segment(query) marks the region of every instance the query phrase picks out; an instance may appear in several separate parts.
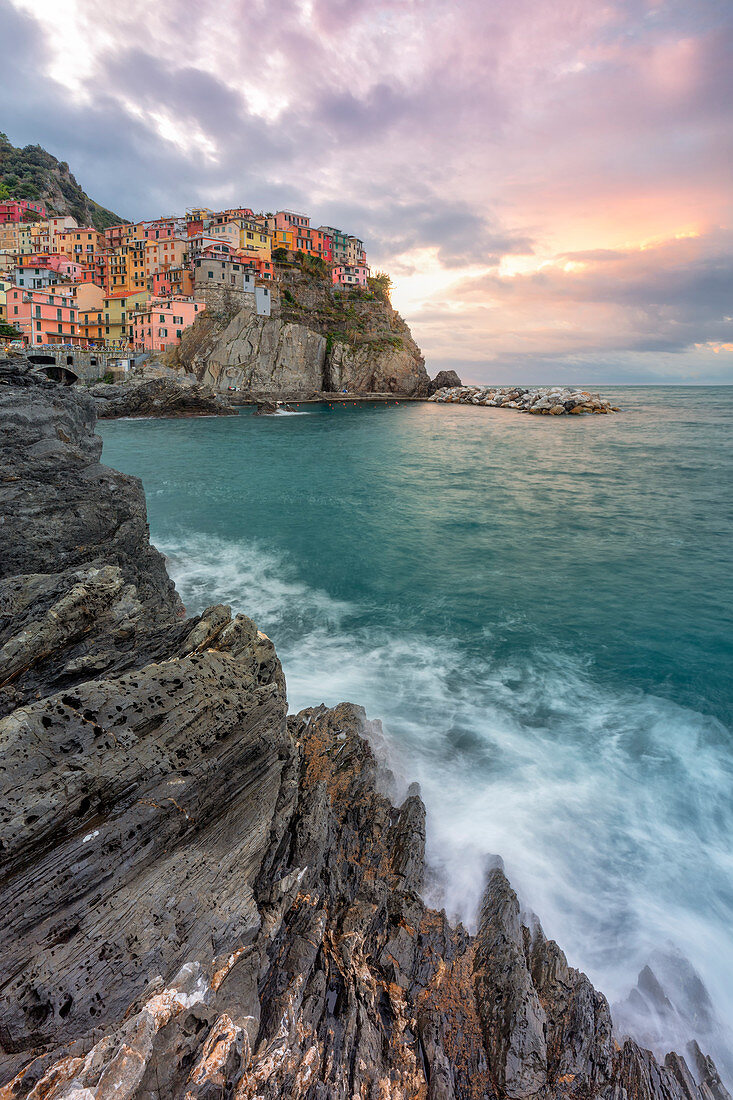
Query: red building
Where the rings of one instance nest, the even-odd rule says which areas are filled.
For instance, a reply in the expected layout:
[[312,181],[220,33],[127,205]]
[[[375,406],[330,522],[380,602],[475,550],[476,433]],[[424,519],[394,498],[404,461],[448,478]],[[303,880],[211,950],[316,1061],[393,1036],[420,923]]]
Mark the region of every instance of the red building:
[[38,215],[42,218],[47,218],[47,212],[43,203],[24,200],[9,200],[11,201],[0,202],[0,223],[13,222],[19,222],[25,220],[29,220],[34,215]]

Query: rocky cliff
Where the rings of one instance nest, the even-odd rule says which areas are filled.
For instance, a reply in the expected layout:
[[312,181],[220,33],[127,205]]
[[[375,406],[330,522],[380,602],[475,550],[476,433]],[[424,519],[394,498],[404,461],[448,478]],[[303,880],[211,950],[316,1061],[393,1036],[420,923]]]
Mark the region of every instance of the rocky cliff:
[[125,221],[117,215],[99,205],[86,194],[71,172],[66,162],[61,162],[39,145],[30,145],[23,148],[14,147],[5,134],[0,133],[0,198],[38,200],[43,201],[50,213],[73,216],[80,226],[92,225],[100,230]]
[[378,392],[427,397],[429,382],[422,356],[405,323],[380,287],[335,291],[325,275],[290,267],[280,270],[280,283],[274,287],[271,317],[257,316],[251,294],[214,289],[204,291],[208,309],[183,336],[180,346],[163,356],[167,364],[192,373],[201,381],[223,391],[234,388],[254,397],[296,399],[345,389],[352,393]]
[[425,811],[416,789],[396,804],[370,744],[379,731],[358,706],[314,707],[288,718],[283,675],[272,644],[247,617],[220,605],[186,620],[161,558],[149,544],[140,483],[101,466],[91,399],[16,366],[0,367],[3,526],[0,562],[0,672],[4,717],[0,722],[0,903],[5,916],[0,933],[0,1097],[40,1100],[132,1100],[296,1098],[319,1100],[461,1100],[569,1097],[621,1100],[729,1100],[713,1065],[698,1048],[659,1063],[633,1041],[614,1038],[608,1004],[520,906],[499,864],[489,870],[477,934],[472,936],[423,903]]

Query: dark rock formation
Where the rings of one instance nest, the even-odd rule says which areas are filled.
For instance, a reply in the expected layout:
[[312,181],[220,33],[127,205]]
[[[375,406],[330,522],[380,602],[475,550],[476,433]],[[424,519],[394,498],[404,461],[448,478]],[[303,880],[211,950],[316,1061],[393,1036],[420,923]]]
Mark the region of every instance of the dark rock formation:
[[[7,691],[17,693],[18,706],[0,722],[0,901],[5,917],[0,937],[0,1096],[52,1100],[198,1100],[307,1098],[311,1100],[461,1100],[569,1097],[615,1100],[728,1100],[713,1064],[697,1050],[691,1065],[675,1053],[662,1065],[631,1041],[615,1042],[607,1003],[533,920],[526,920],[500,866],[489,872],[478,931],[474,937],[422,902],[426,812],[415,788],[396,806],[369,743],[380,731],[357,706],[317,707],[286,718],[285,686],[274,648],[249,619],[218,606],[189,621],[177,619],[178,605],[143,523],[129,524],[143,501],[139,483],[98,466],[91,401],[82,394],[39,382],[0,387],[0,415],[13,423],[2,451],[16,521],[12,562],[0,582]],[[41,555],[34,537],[47,510],[57,551]],[[86,493],[112,498],[103,526],[76,485],[83,480]],[[17,481],[35,521],[18,524]],[[64,480],[71,530],[56,521]],[[113,508],[128,534],[110,524]]]
[[429,383],[427,391],[427,396],[431,396],[438,391],[445,388],[462,387],[462,381],[455,371],[449,370],[447,371],[440,371]]
[[237,410],[228,405],[209,388],[184,378],[174,379],[162,377],[114,384],[97,384],[88,391],[95,402],[98,418],[143,417],[181,417],[237,415]]

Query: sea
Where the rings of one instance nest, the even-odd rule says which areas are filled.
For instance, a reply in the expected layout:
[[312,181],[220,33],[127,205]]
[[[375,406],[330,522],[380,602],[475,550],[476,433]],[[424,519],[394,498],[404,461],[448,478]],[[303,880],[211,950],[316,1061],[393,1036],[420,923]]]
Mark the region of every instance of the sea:
[[251,616],[274,641],[285,669],[290,709],[350,700],[384,723],[378,748],[395,775],[396,796],[417,780],[428,811],[429,900],[474,927],[487,866],[499,855],[523,905],[612,1002],[623,1001],[644,964],[660,952],[686,959],[703,979],[724,1030],[733,1020],[733,387],[608,387],[602,392],[623,410],[610,416],[536,418],[506,410],[419,403],[304,404],[280,415],[174,420],[101,421],[105,462],[143,479],[152,540],[163,552],[189,614],[221,601]]

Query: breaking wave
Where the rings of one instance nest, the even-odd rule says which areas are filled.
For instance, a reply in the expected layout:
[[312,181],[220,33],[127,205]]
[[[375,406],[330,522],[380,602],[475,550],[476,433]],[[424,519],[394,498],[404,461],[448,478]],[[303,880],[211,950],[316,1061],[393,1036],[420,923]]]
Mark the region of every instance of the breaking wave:
[[346,700],[364,705],[370,717],[383,719],[389,765],[405,783],[418,780],[428,811],[429,900],[473,924],[488,858],[498,852],[523,903],[540,915],[545,930],[613,1001],[624,996],[655,949],[682,950],[704,979],[720,1012],[733,1019],[733,964],[727,920],[733,906],[733,818],[730,734],[716,719],[639,690],[614,690],[595,679],[584,657],[539,643],[519,656],[504,643],[511,621],[486,630],[480,646],[469,649],[450,636],[428,636],[390,611],[337,600],[301,581],[294,564],[264,545],[186,533],[161,543],[173,577],[190,614],[218,601],[250,614],[275,642],[285,670],[291,709]]

